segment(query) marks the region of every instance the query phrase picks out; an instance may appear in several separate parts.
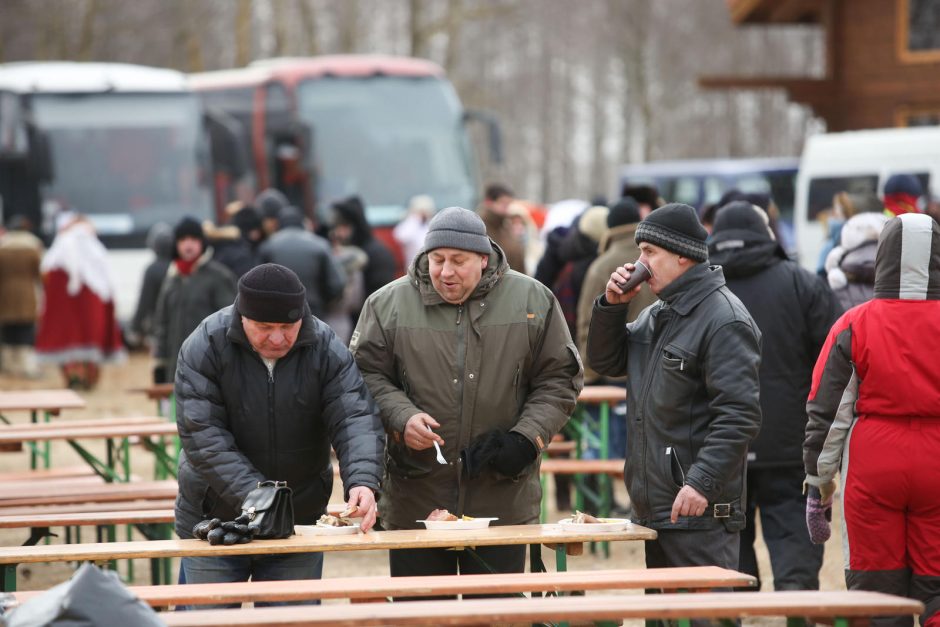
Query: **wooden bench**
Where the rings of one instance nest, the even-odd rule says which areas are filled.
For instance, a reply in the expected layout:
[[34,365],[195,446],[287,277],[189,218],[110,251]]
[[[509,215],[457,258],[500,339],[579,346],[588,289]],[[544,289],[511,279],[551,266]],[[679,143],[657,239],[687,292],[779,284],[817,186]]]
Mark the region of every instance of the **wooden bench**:
[[[7,445],[21,446],[25,443],[50,442],[54,440],[65,440],[97,474],[110,481],[128,481],[130,474],[130,445],[132,441],[141,444],[156,456],[156,468],[164,470],[160,478],[170,475],[175,477],[176,467],[176,454],[167,452],[164,438],[169,436],[175,439],[177,435],[177,426],[158,417],[146,416],[132,416],[130,417],[31,424],[0,427],[0,447]],[[106,441],[106,458],[102,460],[76,441],[82,439],[101,439]]]
[[32,487],[27,495],[21,489],[6,490],[0,485],[0,513],[5,508],[24,506],[37,506],[61,504],[102,503],[138,500],[166,500],[175,498],[178,490],[176,480],[117,483],[101,483],[78,486],[65,486],[57,485],[52,482],[43,482]]
[[625,460],[621,459],[578,459],[551,458],[542,460],[540,471],[543,474],[604,474],[622,478]]
[[591,595],[580,597],[510,598],[382,603],[191,611],[162,613],[160,617],[168,627],[232,627],[250,625],[360,627],[382,625],[487,625],[505,623],[640,619],[727,619],[769,616],[828,618],[845,621],[849,619],[866,619],[876,616],[914,615],[922,613],[925,607],[918,601],[879,593],[862,591],[783,591],[779,592],[708,592],[696,594],[628,595]]
[[[552,593],[595,590],[657,589],[698,591],[721,587],[755,586],[758,581],[752,576],[730,570],[710,566],[706,567],[613,570],[506,574],[461,575],[422,577],[397,577],[381,576],[303,580],[129,587],[131,593],[152,606],[159,607],[229,603],[301,601],[316,599],[349,599],[353,601],[371,601],[384,600],[390,597],[542,592]],[[41,595],[42,591],[15,593],[17,604]]]
[[87,466],[72,466],[68,467],[41,469],[34,469],[19,471],[13,471],[0,473],[0,486],[10,482],[27,480],[36,481],[57,481],[70,478],[89,476],[96,476],[93,470]]

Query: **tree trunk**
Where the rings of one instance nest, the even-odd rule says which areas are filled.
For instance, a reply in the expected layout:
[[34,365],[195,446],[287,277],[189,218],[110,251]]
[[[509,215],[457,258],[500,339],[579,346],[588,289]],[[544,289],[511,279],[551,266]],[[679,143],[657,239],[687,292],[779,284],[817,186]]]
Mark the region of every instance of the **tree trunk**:
[[317,22],[316,11],[313,5],[314,0],[298,0],[299,9],[303,31],[303,39],[306,43],[306,53],[310,56],[315,56],[319,54],[319,41],[317,33]]
[[236,7],[234,36],[235,42],[235,63],[236,67],[244,67],[250,62],[252,50],[252,24],[253,4],[252,0],[239,0]]
[[77,58],[82,61],[88,61],[92,59],[92,52],[94,41],[94,25],[100,6],[98,0],[88,0],[83,16],[77,54]]
[[272,16],[273,25],[274,45],[273,56],[278,57],[285,56],[287,48],[287,35],[286,31],[284,2],[275,0],[271,3],[273,15]]
[[358,36],[358,0],[345,0],[341,7],[339,30],[339,40],[338,45],[340,52],[350,54],[355,53]]

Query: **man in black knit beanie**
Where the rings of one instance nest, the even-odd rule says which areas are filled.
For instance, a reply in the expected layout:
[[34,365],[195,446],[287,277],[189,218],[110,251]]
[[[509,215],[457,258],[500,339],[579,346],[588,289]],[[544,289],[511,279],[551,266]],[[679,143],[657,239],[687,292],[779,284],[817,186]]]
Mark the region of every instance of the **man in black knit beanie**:
[[625,293],[619,286],[636,270],[632,262],[616,268],[594,305],[588,339],[587,364],[604,376],[627,376],[628,449],[625,476],[637,523],[657,529],[658,538],[646,544],[646,567],[716,565],[731,569],[738,568],[739,533],[745,524],[743,496],[747,448],[759,430],[761,417],[759,398],[760,332],[744,305],[726,286],[721,267],[708,265],[707,233],[691,206],[671,203],[652,212],[636,229],[635,239],[641,251],[640,260],[651,272],[648,285],[660,300],[641,311],[635,321],[627,324],[628,303],[640,292],[641,284]]
[[[376,501],[382,475],[385,435],[374,402],[349,351],[326,324],[312,315],[306,300],[304,285],[292,270],[277,264],[261,264],[241,276],[235,303],[208,316],[185,341],[179,354],[175,385],[177,423],[182,447],[178,472],[179,490],[175,514],[175,530],[181,538],[193,538],[198,521],[215,518],[229,522],[241,516],[244,498],[263,481],[284,481],[291,490],[295,524],[314,525],[325,512],[333,484],[330,447],[336,450],[348,509],[357,511],[363,532],[376,523]],[[180,563],[187,583],[207,583],[321,578],[323,552],[280,555],[272,554],[187,557]]]

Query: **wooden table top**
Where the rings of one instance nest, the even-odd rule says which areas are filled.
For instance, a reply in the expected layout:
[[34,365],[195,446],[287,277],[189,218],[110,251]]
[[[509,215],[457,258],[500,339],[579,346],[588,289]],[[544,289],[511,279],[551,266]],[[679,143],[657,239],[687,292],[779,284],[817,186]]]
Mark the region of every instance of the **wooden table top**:
[[63,409],[83,409],[86,405],[85,400],[74,391],[67,389],[46,389],[42,390],[6,391],[0,391],[0,413],[8,411],[48,411],[52,413],[57,413]]
[[625,401],[626,397],[626,391],[623,387],[604,385],[589,385],[584,387],[578,398],[578,402],[587,404],[614,403]]
[[637,525],[630,525],[623,531],[572,532],[564,530],[556,524],[493,527],[477,530],[399,530],[362,533],[351,535],[296,535],[288,539],[274,540],[256,540],[244,545],[213,546],[204,541],[175,539],[171,540],[0,547],[0,564],[76,561],[103,561],[115,559],[237,555],[397,549],[402,548],[455,548],[500,545],[545,544],[577,544],[596,541],[634,541],[656,539],[656,531]]

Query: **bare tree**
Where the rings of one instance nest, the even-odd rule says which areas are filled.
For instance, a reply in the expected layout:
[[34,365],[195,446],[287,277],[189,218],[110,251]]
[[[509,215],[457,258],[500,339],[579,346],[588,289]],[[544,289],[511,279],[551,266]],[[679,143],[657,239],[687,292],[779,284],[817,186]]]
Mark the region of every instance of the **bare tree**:
[[305,43],[304,49],[307,55],[314,56],[319,54],[319,40],[317,32],[317,12],[313,5],[314,0],[298,0],[298,5],[300,16],[300,21],[303,30],[302,35],[302,39]]

